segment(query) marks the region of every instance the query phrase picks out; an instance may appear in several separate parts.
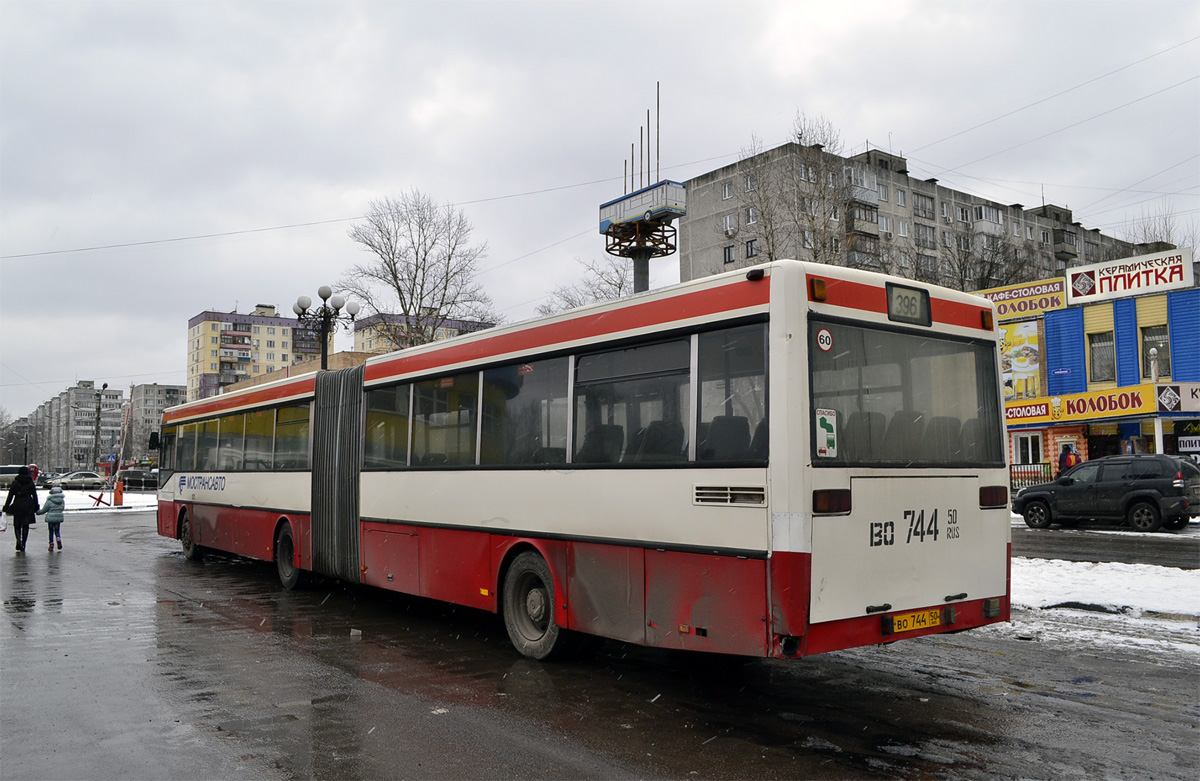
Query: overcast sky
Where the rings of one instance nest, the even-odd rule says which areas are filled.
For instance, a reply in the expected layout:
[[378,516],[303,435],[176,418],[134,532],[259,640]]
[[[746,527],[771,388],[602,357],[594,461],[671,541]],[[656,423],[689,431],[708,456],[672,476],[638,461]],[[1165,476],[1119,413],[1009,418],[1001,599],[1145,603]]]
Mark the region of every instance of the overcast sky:
[[[999,201],[1069,205],[1084,226],[1120,236],[1129,221],[1170,208],[1182,224],[1200,214],[1200,2],[1107,2],[655,2],[167,2],[0,0],[0,406],[18,418],[81,379],[123,388],[146,382],[185,384],[187,320],[205,309],[246,312],[260,302],[283,310],[366,258],[346,233],[372,200],[414,188],[463,209],[488,249],[479,278],[508,322],[530,318],[552,289],[582,277],[581,260],[603,258],[597,206],[622,194],[622,167],[661,86],[661,175],[681,181],[733,162],[756,135],[766,147],[785,142],[796,112],[825,117],[841,130],[848,154],[874,146],[907,155],[913,175]],[[677,261],[662,258],[651,265],[654,287],[678,281]]]

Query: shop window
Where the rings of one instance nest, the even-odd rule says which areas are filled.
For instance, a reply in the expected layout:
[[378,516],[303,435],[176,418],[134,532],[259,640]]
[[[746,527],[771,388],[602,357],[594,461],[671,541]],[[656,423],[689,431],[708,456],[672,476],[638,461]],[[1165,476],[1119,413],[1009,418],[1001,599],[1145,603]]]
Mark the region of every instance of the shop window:
[[1090,371],[1089,378],[1091,382],[1111,382],[1116,380],[1115,361],[1115,345],[1113,332],[1107,332],[1088,334]]
[[1159,378],[1169,377],[1171,373],[1170,351],[1167,325],[1161,325],[1141,328],[1143,376],[1148,379],[1152,377],[1152,372],[1150,352],[1152,348],[1157,349],[1157,374]]

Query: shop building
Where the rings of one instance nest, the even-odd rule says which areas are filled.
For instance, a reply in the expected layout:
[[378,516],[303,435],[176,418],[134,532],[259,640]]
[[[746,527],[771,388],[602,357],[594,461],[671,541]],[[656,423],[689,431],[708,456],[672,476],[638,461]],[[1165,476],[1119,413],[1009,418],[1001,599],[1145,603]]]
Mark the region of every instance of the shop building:
[[1063,445],[1073,446],[1085,460],[1122,453],[1158,452],[1188,455],[1200,461],[1200,297],[1192,249],[1173,250],[1067,269],[1063,277],[979,292],[995,301],[1003,340],[1001,350],[1009,451],[1014,487],[1049,480],[1056,474]]

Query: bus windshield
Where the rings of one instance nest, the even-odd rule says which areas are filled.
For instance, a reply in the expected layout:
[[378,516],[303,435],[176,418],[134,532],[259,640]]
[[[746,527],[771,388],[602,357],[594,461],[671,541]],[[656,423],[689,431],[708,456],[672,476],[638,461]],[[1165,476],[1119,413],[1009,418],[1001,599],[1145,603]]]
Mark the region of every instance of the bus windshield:
[[995,342],[963,340],[927,333],[914,333],[813,318],[810,324],[811,390],[814,414],[812,452],[814,466],[1003,466]]

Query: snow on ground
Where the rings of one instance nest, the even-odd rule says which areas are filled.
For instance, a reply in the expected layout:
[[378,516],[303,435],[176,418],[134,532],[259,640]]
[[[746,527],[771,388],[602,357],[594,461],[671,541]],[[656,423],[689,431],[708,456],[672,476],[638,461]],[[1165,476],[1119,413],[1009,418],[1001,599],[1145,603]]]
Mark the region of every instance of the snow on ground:
[[[1113,563],[1094,563],[1020,558],[1012,559],[1012,603],[1014,608],[1043,608],[1071,603],[1078,605],[1096,605],[1134,617],[1144,613],[1191,616],[1200,616],[1200,570],[1185,570],[1167,567]],[[112,491],[65,491],[68,510],[110,509],[104,506],[97,507],[93,497],[100,494],[111,503]],[[151,492],[126,492],[123,505],[131,510],[146,511],[156,507],[156,495]],[[1200,529],[1200,524],[1192,523],[1192,529]],[[1014,523],[1022,523],[1018,516],[1014,516]]]

